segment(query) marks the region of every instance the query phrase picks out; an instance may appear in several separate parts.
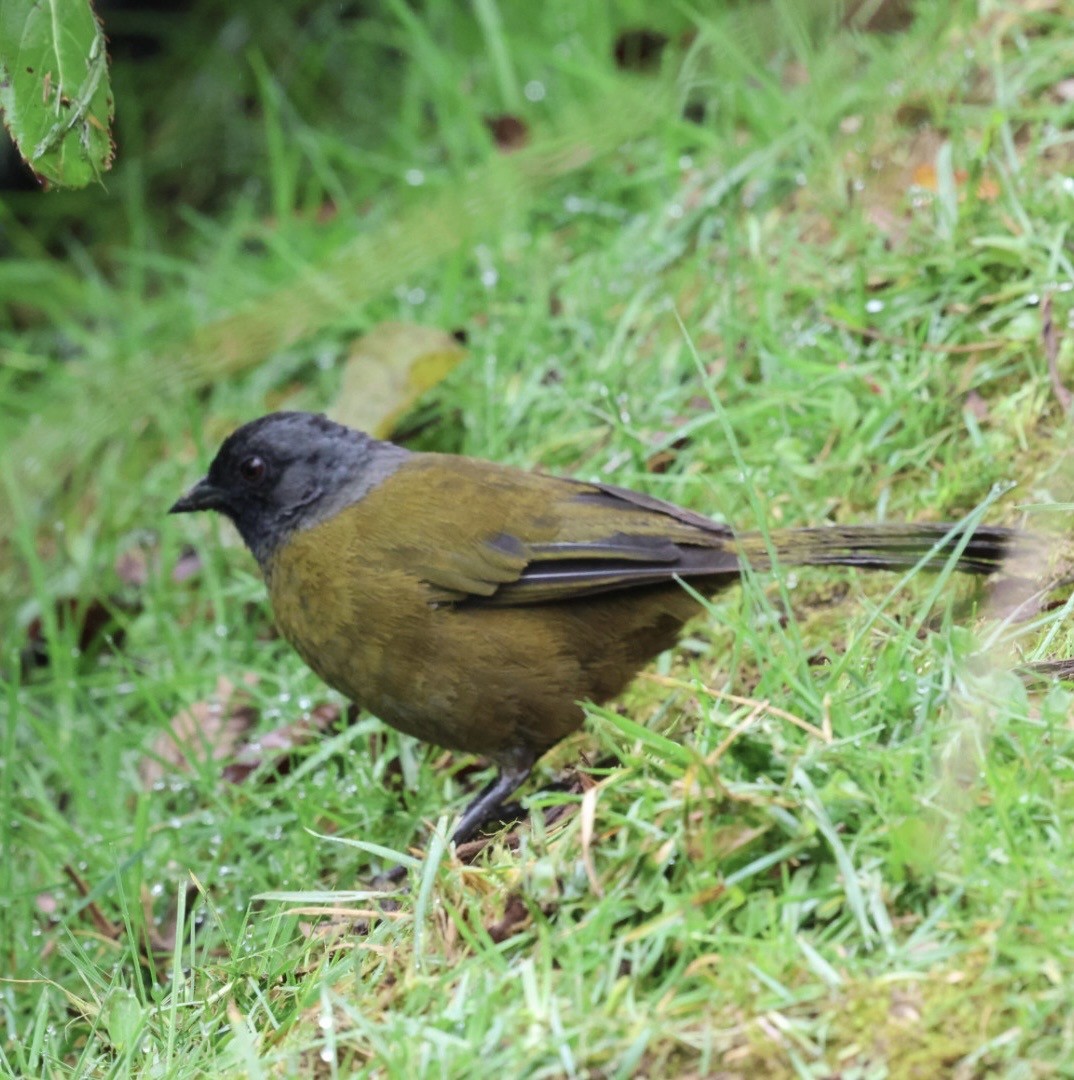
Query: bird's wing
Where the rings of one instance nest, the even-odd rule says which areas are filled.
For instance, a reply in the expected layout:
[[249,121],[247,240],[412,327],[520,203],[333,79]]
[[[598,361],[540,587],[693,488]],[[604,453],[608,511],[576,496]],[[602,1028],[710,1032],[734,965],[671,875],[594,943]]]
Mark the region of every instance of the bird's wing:
[[[733,536],[728,528],[684,509],[628,490],[529,473],[471,459],[417,455],[391,477],[392,499],[424,510],[404,537],[396,537],[395,549],[429,588],[431,602],[512,606],[557,602],[588,595],[666,582],[674,578],[737,572],[739,564],[731,544]],[[473,521],[458,511],[460,507],[471,507]]]

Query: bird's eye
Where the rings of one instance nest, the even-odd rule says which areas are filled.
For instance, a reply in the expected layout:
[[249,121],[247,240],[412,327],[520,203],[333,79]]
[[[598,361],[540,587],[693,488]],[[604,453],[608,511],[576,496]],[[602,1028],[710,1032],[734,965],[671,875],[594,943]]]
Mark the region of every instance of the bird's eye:
[[247,484],[256,485],[264,479],[267,469],[266,463],[263,458],[257,455],[253,455],[244,459],[239,466],[239,473],[241,477]]

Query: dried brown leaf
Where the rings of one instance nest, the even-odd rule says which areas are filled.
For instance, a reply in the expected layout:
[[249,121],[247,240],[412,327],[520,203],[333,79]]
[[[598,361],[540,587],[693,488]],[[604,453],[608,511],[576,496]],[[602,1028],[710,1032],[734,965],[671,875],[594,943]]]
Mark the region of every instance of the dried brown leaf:
[[[140,544],[124,551],[115,559],[114,572],[123,584],[136,588],[143,588],[159,568],[159,551],[144,544]],[[175,583],[182,583],[201,570],[200,554],[193,547],[185,546],[170,573],[171,580]]]
[[[151,790],[161,783],[168,774],[188,772],[192,764],[199,764],[207,760],[227,760],[234,755],[244,736],[256,723],[258,714],[245,695],[237,691],[233,683],[222,676],[218,681],[215,693],[208,700],[196,702],[176,715],[166,729],[157,735],[138,769],[144,788]],[[249,686],[257,680],[248,675],[246,681]]]
[[269,762],[272,766],[272,775],[285,775],[290,771],[292,750],[329,730],[341,718],[342,712],[339,706],[331,703],[323,703],[315,707],[305,716],[290,724],[272,731],[252,742],[239,747],[232,760],[223,768],[222,777],[233,784],[243,782],[253,772]]
[[[252,739],[245,738],[256,725],[259,715],[244,689],[236,689],[229,679],[220,677],[215,694],[207,701],[197,702],[177,715],[166,730],[159,734],[139,766],[139,774],[145,787],[150,789],[160,784],[167,774],[189,771],[191,765],[209,760],[225,762],[219,775],[228,783],[242,783],[256,770],[267,769],[270,777],[283,776],[290,770],[294,748],[322,734],[339,721],[343,710],[334,703],[319,704],[293,722]],[[244,680],[248,687],[256,683],[256,677],[248,674]],[[352,708],[347,714],[348,721],[357,714]]]
[[487,926],[486,930],[493,942],[498,944],[520,933],[528,924],[530,916],[528,908],[518,893],[510,893],[506,903],[503,918]]
[[526,122],[519,117],[509,113],[484,117],[484,122],[492,137],[497,148],[504,152],[511,152],[520,149],[529,143],[529,128]]
[[182,583],[198,574],[202,567],[201,556],[195,548],[188,546],[183,548],[178,559],[171,572],[171,580],[177,584]]

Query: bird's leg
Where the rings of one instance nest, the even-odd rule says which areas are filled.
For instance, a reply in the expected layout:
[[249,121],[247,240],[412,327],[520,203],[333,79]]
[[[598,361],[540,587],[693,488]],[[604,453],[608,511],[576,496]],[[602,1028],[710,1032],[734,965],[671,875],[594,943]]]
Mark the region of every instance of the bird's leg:
[[528,777],[531,771],[534,759],[530,757],[523,761],[501,766],[498,775],[480,791],[471,801],[465,810],[452,838],[454,844],[459,845],[472,837],[475,832],[499,810],[503,803]]
[[[453,844],[459,845],[471,838],[476,831],[502,808],[504,801],[528,778],[536,756],[526,756],[508,765],[501,765],[497,776],[484,787],[469,803],[452,837]],[[400,865],[377,877],[380,884],[395,885],[405,879],[408,868]]]

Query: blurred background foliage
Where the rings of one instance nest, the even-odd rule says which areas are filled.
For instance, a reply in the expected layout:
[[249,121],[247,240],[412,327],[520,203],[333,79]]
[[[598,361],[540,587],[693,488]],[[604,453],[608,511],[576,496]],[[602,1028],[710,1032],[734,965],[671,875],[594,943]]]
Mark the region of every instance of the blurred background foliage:
[[[735,129],[765,137],[766,100],[779,86],[777,53],[814,61],[844,13],[831,3],[719,4],[694,12],[633,0],[615,4],[551,2],[532,9],[477,0],[464,13],[450,2],[217,4],[196,1],[165,9],[116,2],[102,7],[117,102],[116,164],[98,187],[42,193],[9,157],[8,188],[0,205],[0,446],[7,480],[0,491],[0,543],[21,511],[40,517],[70,508],[70,495],[93,493],[99,457],[114,438],[136,432],[153,447],[161,410],[191,410],[190,393],[292,348],[322,351],[395,311],[392,289],[420,289],[422,276],[438,275],[443,306],[463,322],[487,302],[486,290],[468,290],[475,266],[503,236],[533,228],[588,230],[575,244],[599,244],[632,212],[654,204],[677,180],[677,161],[692,148],[726,146]],[[799,124],[777,137],[808,150],[846,102],[832,99],[827,117],[804,100]],[[664,184],[651,182],[662,157],[646,155],[645,172],[607,162],[624,144],[648,137],[664,147]],[[841,59],[827,53],[816,100],[857,57],[851,50]],[[601,170],[600,197],[587,204],[584,192],[595,163]]]
[[[333,928],[289,906],[366,903],[352,891],[379,867],[363,837],[403,852],[477,783],[474,761],[417,745],[365,717],[346,727],[342,707],[274,635],[252,562],[218,521],[170,522],[164,513],[234,425],[270,408],[323,408],[370,395],[369,357],[435,358],[432,376],[370,412],[412,444],[636,486],[740,524],[962,517],[1065,522],[1069,509],[1070,240],[1074,118],[1069,1],[595,2],[239,3],[102,6],[116,106],[116,165],[96,187],[47,193],[13,167],[0,201],[0,677],[0,968],[5,1025],[0,1066],[18,1075],[299,1075],[318,1067],[468,1076],[478,1055],[490,1072],[741,1075],[1043,1075],[1071,1057],[1071,814],[1071,695],[1058,684],[1031,696],[1010,670],[1018,660],[1070,656],[1069,598],[1018,622],[923,578],[903,586],[848,574],[778,576],[724,596],[671,656],[546,760],[527,798],[531,818],[470,865],[427,859],[410,904]],[[578,801],[547,783],[587,755],[618,765],[586,770],[596,831],[542,812]],[[193,737],[162,754],[161,734],[179,725]],[[220,763],[246,749],[238,780]],[[305,722],[320,738],[287,743]]]

